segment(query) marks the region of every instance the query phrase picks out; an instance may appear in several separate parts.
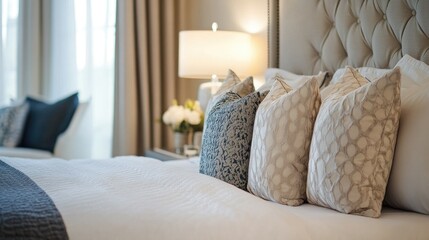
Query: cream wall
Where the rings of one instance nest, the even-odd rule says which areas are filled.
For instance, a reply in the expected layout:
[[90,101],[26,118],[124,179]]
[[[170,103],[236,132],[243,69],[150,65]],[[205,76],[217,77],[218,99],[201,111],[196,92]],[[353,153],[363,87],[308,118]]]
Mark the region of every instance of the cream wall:
[[[263,74],[267,66],[268,51],[267,42],[267,11],[267,0],[183,0],[182,9],[183,16],[181,30],[210,30],[212,22],[217,22],[219,26],[219,30],[236,31],[246,32],[251,34],[255,52],[253,69],[251,74],[260,81],[263,81]],[[179,79],[179,101],[182,102],[188,98],[196,99],[199,84],[209,80],[185,79]]]

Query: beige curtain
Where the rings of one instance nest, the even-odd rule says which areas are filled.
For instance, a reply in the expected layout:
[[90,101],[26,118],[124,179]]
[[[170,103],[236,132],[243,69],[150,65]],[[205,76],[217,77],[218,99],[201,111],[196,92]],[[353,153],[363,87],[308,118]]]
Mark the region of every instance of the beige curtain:
[[180,10],[179,1],[173,0],[117,0],[117,7],[115,89],[115,101],[113,145],[113,155],[143,155],[145,151],[154,147],[169,146],[171,132],[160,122],[163,112],[177,95],[176,77],[177,73],[177,47],[179,14]]

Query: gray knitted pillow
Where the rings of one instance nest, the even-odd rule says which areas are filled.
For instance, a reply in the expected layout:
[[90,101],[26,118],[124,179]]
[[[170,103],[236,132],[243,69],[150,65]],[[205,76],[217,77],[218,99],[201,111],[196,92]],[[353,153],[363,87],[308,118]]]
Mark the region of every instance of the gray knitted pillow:
[[29,106],[26,102],[20,105],[7,107],[0,109],[0,146],[11,147],[16,147],[20,142],[24,128],[24,126],[29,109]]
[[247,184],[249,160],[254,121],[257,109],[264,95],[258,92],[252,93],[244,97],[240,97],[237,93],[229,92],[224,95],[212,109],[207,117],[207,127],[203,139],[200,164],[200,173],[215,177],[221,180],[229,183],[246,191]]

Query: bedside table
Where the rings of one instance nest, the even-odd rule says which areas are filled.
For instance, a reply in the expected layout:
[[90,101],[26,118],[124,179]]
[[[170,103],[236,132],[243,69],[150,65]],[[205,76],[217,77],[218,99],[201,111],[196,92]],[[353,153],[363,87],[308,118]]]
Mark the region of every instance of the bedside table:
[[155,148],[151,150],[145,152],[144,156],[154,158],[163,161],[175,160],[182,159],[186,159],[190,158],[188,157],[183,154],[178,154],[172,151],[167,150],[158,148]]

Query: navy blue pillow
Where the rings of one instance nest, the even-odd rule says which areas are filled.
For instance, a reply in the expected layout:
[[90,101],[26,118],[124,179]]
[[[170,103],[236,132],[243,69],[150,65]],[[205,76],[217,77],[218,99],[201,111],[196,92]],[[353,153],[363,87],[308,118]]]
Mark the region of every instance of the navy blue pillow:
[[49,151],[53,153],[57,137],[66,130],[70,123],[79,102],[78,97],[78,92],[72,95],[55,103],[50,104],[28,97],[27,96],[26,101],[29,105],[29,110],[21,142],[19,147],[31,148]]

